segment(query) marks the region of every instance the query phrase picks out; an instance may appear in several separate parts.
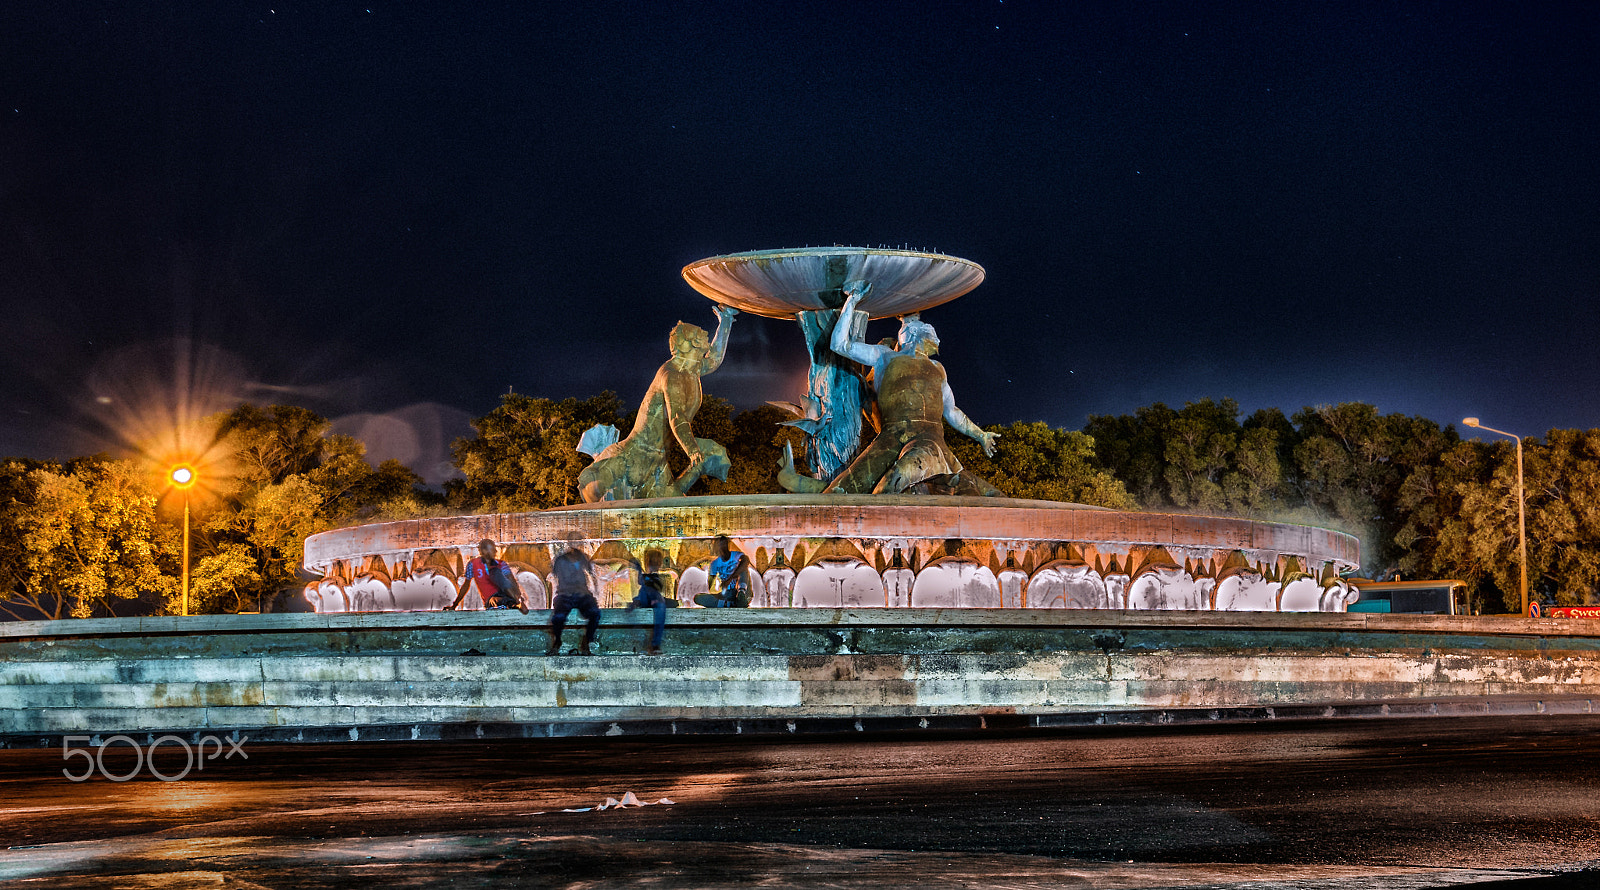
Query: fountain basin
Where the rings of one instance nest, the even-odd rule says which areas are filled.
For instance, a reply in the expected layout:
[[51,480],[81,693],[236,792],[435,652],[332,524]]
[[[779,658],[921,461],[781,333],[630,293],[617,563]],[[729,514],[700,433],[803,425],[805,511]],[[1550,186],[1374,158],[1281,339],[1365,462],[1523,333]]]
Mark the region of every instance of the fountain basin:
[[578,505],[539,512],[409,520],[328,531],[307,539],[305,563],[322,578],[306,590],[319,612],[435,609],[449,602],[479,539],[497,540],[535,609],[548,606],[550,562],[570,533],[579,535],[601,571],[601,606],[622,606],[634,593],[630,564],[651,548],[663,551],[679,603],[687,606],[704,588],[713,537],[724,533],[751,558],[757,607],[911,607],[1262,611],[1343,611],[1356,594],[1339,576],[1359,566],[1359,542],[1351,535],[1314,527],[1196,515],[1131,512],[1043,501],[966,497],[790,494],[676,498]]
[[799,312],[839,308],[844,301],[839,289],[848,281],[862,279],[872,282],[872,290],[858,307],[874,319],[918,312],[954,300],[979,286],[986,274],[980,265],[957,257],[919,251],[849,247],[818,247],[756,251],[712,257],[689,264],[681,273],[694,289],[716,302],[765,317],[792,318]]

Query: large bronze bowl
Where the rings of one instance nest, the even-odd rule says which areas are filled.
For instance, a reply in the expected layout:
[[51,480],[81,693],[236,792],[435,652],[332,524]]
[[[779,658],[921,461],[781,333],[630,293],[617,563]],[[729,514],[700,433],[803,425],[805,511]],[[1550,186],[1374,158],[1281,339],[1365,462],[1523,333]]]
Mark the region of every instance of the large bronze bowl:
[[968,260],[941,254],[909,250],[851,247],[817,247],[754,251],[707,258],[685,266],[681,274],[690,285],[713,301],[765,317],[792,318],[797,312],[835,308],[843,304],[842,286],[849,281],[862,279],[872,282],[871,292],[860,306],[872,319],[900,316],[940,305],[970,292],[984,280],[984,268]]

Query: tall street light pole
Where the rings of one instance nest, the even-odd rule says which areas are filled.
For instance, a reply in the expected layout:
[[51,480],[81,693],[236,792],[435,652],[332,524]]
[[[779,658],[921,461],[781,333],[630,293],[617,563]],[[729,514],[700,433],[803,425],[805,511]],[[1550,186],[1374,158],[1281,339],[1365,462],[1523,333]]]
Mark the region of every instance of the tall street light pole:
[[184,492],[184,516],[182,552],[181,615],[188,616],[189,588],[190,538],[190,501],[189,490],[196,480],[196,475],[192,467],[186,464],[181,464],[172,468],[169,477],[173,485]]
[[1529,598],[1527,574],[1528,563],[1526,546],[1525,499],[1522,439],[1514,434],[1481,425],[1478,418],[1468,417],[1461,422],[1466,426],[1509,437],[1516,441],[1517,478],[1519,518],[1519,548],[1521,611],[1525,617],[1529,611]]

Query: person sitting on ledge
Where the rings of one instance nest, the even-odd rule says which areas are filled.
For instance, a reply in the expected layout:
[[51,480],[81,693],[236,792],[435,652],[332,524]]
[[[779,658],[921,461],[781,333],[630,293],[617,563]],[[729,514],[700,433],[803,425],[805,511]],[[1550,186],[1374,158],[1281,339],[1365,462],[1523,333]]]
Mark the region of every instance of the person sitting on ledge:
[[654,608],[653,630],[647,654],[660,655],[663,640],[665,616],[667,605],[663,590],[664,580],[660,574],[660,570],[663,556],[660,550],[651,549],[645,553],[642,566],[636,563],[634,567],[638,573],[639,592],[625,608],[630,612],[639,607]]
[[709,608],[739,608],[748,607],[751,601],[751,591],[748,578],[749,562],[744,553],[733,548],[727,535],[719,535],[713,540],[716,556],[708,568],[709,592],[695,596],[696,605]]
[[592,646],[597,636],[601,615],[593,590],[596,586],[594,564],[580,546],[582,535],[576,531],[566,536],[567,549],[553,560],[552,571],[555,581],[555,595],[552,602],[550,633],[551,638],[547,655],[560,655],[562,632],[571,611],[575,608],[586,620],[586,629],[579,655],[588,656],[592,654]]
[[455,600],[451,605],[444,607],[445,612],[459,609],[473,581],[477,584],[480,596],[486,609],[504,609],[514,607],[526,615],[529,611],[525,603],[525,598],[509,564],[496,558],[496,543],[491,539],[480,540],[478,545],[480,556],[472,559],[468,565]]

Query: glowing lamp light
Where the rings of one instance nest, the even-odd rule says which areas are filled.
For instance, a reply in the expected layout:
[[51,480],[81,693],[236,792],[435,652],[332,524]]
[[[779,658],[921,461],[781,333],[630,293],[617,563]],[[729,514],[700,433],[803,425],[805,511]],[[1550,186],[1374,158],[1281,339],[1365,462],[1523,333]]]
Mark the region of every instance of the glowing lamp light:
[[187,488],[195,482],[196,475],[193,469],[186,464],[173,467],[170,473],[170,479],[174,485],[180,488]]

